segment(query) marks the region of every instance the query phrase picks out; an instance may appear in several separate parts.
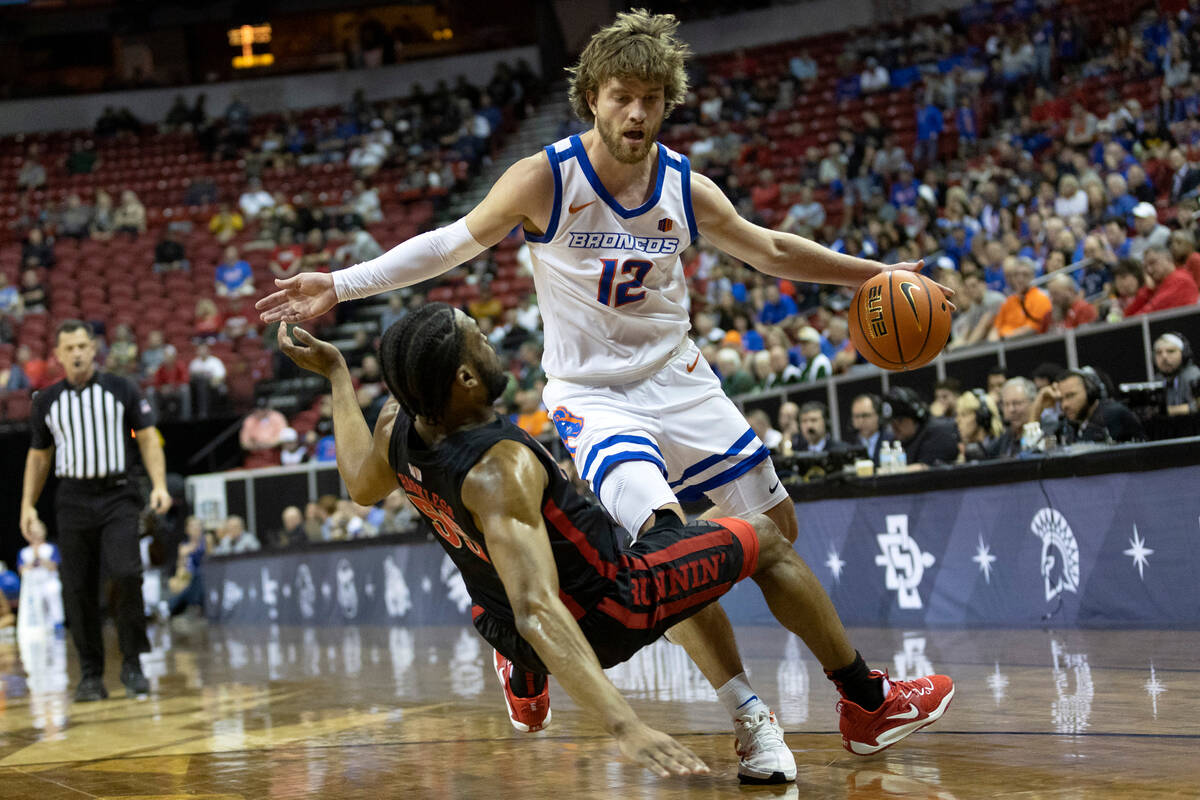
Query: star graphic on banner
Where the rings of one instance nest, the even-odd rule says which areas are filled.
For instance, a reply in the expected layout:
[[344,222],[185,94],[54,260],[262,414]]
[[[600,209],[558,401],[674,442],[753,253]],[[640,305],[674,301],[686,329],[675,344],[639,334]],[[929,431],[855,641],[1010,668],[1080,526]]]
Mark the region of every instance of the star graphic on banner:
[[972,557],[972,561],[976,562],[985,576],[985,581],[990,585],[990,572],[993,563],[997,560],[995,556],[991,554],[988,547],[983,541],[980,534],[979,543],[976,555]]
[[1148,564],[1148,556],[1154,553],[1154,550],[1145,547],[1145,540],[1140,537],[1135,523],[1133,536],[1130,540],[1131,547],[1123,551],[1124,554],[1130,556],[1133,560],[1133,564],[1137,567],[1140,579],[1144,580],[1143,570]]
[[987,684],[992,691],[995,702],[998,708],[1006,695],[1006,689],[1009,684],[1009,678],[1000,672],[998,661],[996,662],[994,673],[988,676],[987,680]]
[[1154,718],[1157,719],[1157,704],[1158,696],[1166,692],[1167,688],[1157,679],[1154,665],[1151,661],[1150,668],[1150,677],[1143,685],[1147,693],[1151,698]]
[[836,551],[831,549],[825,564],[829,568],[833,575],[835,581],[840,581],[840,575],[842,570],[845,565],[844,561],[840,559],[839,555]]

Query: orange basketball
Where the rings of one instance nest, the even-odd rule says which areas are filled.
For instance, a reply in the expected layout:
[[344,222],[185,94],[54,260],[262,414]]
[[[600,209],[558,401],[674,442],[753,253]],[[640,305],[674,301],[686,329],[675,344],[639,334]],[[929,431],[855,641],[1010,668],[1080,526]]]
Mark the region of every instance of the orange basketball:
[[856,349],[871,363],[889,370],[911,369],[925,365],[937,356],[947,343],[951,329],[951,310],[942,292],[935,283],[923,276],[901,269],[881,273],[863,283],[856,293],[849,310],[850,337]]

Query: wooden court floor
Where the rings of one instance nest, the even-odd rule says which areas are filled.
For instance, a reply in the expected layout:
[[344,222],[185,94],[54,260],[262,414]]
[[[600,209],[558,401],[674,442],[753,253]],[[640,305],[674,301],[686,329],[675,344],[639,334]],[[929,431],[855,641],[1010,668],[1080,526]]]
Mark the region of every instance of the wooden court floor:
[[1197,685],[1200,631],[946,631],[854,630],[853,639],[870,662],[900,676],[939,670],[957,679],[957,697],[942,721],[876,757],[858,758],[840,748],[832,687],[799,641],[775,628],[743,628],[738,638],[755,686],[777,710],[800,769],[796,785],[774,789],[739,789],[730,726],[709,688],[678,647],[661,642],[609,673],[646,721],[677,736],[709,763],[712,775],[660,780],[620,759],[614,744],[552,683],[553,724],[543,733],[519,735],[508,724],[487,649],[469,627],[223,628],[200,625],[154,630],[155,651],[145,663],[154,688],[149,698],[125,699],[111,653],[107,701],[75,706],[69,700],[77,676],[72,648],[54,637],[22,647],[0,641],[0,798],[51,800],[86,798],[482,798],[805,798],[1200,798],[1200,689]]

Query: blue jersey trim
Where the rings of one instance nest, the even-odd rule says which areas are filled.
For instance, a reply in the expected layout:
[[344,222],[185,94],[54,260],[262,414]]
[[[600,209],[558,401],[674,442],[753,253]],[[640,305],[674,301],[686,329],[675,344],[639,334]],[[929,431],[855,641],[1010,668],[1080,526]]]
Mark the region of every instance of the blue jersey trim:
[[596,193],[613,211],[623,218],[628,219],[639,216],[657,205],[661,196],[668,159],[664,147],[656,143],[658,150],[658,166],[654,193],[644,204],[633,210],[626,209],[614,199],[598,178],[588,158],[578,135],[571,137],[573,153],[578,160],[582,171]]
[[643,461],[651,463],[658,467],[665,479],[667,475],[665,465],[651,454],[638,451],[626,451],[610,455],[601,461],[597,468],[596,474],[590,482],[594,494],[599,496],[603,481],[611,469],[621,463],[637,461]]
[[687,157],[681,154],[681,172],[682,198],[691,241],[694,244],[698,238],[698,233],[693,210],[690,182],[691,178],[690,163]]
[[547,229],[543,234],[539,235],[532,234],[527,231],[523,231],[527,242],[540,243],[546,243],[552,240],[556,234],[562,202],[562,180],[558,164],[559,158],[552,145],[545,147],[554,180],[554,202]]
[[749,428],[725,453],[709,456],[687,468],[676,481],[669,483],[672,488],[682,484],[692,477],[728,458],[737,455],[752,441],[755,436],[753,429]]
[[604,439],[589,449],[588,455],[580,472],[581,477],[588,481],[587,475],[594,460],[600,452],[616,444],[622,443],[643,445],[648,447],[658,454],[659,458],[665,460],[661,450],[655,442],[647,437],[628,434],[617,434]]
[[677,492],[676,496],[682,502],[692,502],[704,499],[706,492],[736,480],[757,465],[768,458],[769,453],[766,447],[762,446],[751,455],[734,466],[720,473],[705,481]]

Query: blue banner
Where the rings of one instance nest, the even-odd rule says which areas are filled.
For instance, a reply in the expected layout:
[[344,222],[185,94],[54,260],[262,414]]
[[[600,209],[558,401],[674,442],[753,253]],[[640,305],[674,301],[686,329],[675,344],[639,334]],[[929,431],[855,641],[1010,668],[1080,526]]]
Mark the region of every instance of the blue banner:
[[[1123,474],[1111,474],[866,498],[817,501],[797,504],[800,533],[796,548],[829,592],[846,625],[902,627],[1200,627],[1200,466]],[[469,617],[470,600],[459,574],[437,544],[356,543],[295,553],[268,553],[209,562],[205,568],[208,616],[217,621],[236,623],[327,624],[403,622],[418,625],[458,623]],[[755,584],[746,580],[721,601],[734,624],[771,624],[772,618]]]

